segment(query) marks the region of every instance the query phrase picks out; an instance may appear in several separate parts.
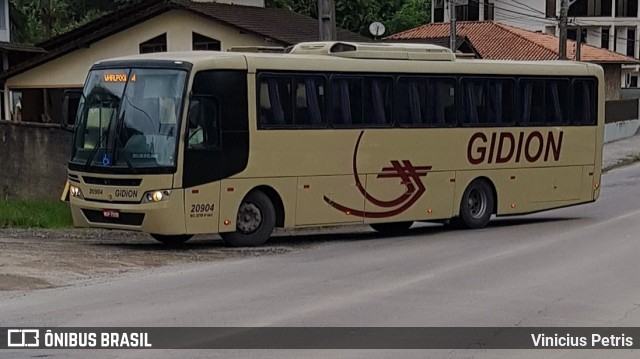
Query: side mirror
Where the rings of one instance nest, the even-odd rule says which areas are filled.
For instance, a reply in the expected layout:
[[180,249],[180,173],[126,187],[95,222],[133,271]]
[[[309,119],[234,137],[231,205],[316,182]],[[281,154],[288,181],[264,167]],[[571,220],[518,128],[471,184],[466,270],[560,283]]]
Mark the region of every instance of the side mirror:
[[72,110],[77,110],[80,98],[83,96],[82,90],[65,90],[64,95],[62,106],[62,114],[60,124],[61,128],[67,131],[73,132],[75,126],[70,126],[69,123],[75,123],[75,116],[76,112]]

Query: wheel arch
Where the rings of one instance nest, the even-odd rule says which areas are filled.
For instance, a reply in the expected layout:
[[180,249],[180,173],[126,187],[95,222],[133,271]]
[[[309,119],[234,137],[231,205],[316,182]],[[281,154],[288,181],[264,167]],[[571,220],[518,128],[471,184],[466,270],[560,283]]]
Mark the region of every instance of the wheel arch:
[[466,190],[474,181],[479,180],[486,182],[489,186],[491,188],[494,201],[494,207],[492,210],[492,214],[497,214],[498,204],[499,199],[496,187],[493,181],[489,177],[485,176],[479,176],[471,179],[464,187],[460,193],[459,198],[456,205],[455,215],[459,215],[460,211],[460,202],[462,195]]
[[275,226],[279,228],[284,227],[285,219],[285,213],[284,204],[282,200],[281,196],[273,187],[266,185],[261,185],[254,188],[246,194],[253,192],[254,191],[260,191],[264,193],[269,198],[273,205],[275,210],[276,216]]

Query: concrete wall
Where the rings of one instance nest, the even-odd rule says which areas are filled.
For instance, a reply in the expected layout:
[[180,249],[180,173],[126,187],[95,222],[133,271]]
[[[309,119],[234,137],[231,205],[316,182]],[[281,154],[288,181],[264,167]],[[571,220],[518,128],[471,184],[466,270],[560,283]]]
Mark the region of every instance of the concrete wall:
[[620,99],[621,80],[622,74],[622,69],[620,64],[599,64],[604,68],[605,86],[605,100],[616,100]]
[[58,200],[67,179],[66,164],[70,156],[72,139],[72,134],[52,125],[20,124],[14,122],[0,121],[0,199],[16,198],[27,199],[43,199]]
[[634,120],[631,120],[616,122],[605,124],[604,139],[604,143],[612,142],[626,138],[631,137],[638,133],[638,131],[640,128],[640,122],[639,118]]

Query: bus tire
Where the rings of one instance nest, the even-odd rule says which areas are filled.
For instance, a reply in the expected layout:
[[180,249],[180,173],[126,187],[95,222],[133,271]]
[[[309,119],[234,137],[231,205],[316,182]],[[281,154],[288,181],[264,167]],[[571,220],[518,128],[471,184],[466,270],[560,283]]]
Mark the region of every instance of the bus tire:
[[460,219],[461,223],[465,228],[474,229],[484,228],[490,220],[494,208],[495,200],[491,186],[485,179],[476,179],[469,184],[465,191],[461,200],[460,209]]
[[172,246],[176,247],[181,245],[183,244],[192,238],[192,235],[166,235],[154,234],[150,234],[153,238],[162,243],[168,246]]
[[260,191],[251,191],[243,200],[238,211],[235,232],[220,233],[223,240],[228,244],[235,247],[254,247],[264,244],[270,237],[275,227],[276,218],[275,207],[267,195]]
[[400,222],[380,223],[373,223],[369,226],[376,231],[385,234],[399,234],[403,233],[409,229],[413,225],[413,221],[408,221],[404,222]]

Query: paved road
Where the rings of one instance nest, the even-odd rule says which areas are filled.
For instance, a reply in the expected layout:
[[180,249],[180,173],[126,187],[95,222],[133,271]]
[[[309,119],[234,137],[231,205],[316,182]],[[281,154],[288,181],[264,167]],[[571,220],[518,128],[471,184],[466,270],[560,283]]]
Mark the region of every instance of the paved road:
[[[495,220],[488,228],[476,231],[451,231],[435,225],[414,229],[406,236],[390,238],[373,234],[357,235],[355,239],[346,239],[342,236],[307,251],[213,263],[174,266],[151,270],[101,284],[38,291],[0,303],[0,326],[359,326],[640,326],[640,164],[611,171],[603,177],[602,197],[595,204],[558,210],[524,217]],[[534,352],[439,351],[423,353],[404,351],[401,356],[434,357],[542,357]],[[302,356],[386,357],[399,355],[391,352],[351,352],[307,352]],[[602,357],[606,352],[547,351],[543,357]],[[283,357],[289,352],[250,352],[261,357]],[[176,356],[175,352],[144,352],[145,357]],[[244,357],[249,353],[229,351],[221,355]],[[613,354],[637,356],[638,352],[623,351]],[[118,352],[118,356],[139,356],[133,352]],[[189,352],[189,356],[207,356],[207,353]],[[74,352],[73,355],[86,356],[86,352]]]

